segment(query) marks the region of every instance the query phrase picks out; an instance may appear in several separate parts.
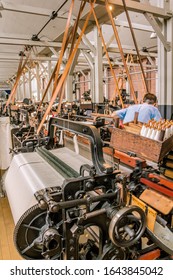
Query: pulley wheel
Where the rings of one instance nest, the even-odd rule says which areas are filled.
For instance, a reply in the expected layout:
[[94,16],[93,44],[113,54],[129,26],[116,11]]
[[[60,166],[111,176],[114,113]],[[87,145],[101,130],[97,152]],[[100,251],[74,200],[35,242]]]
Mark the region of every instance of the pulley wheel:
[[[51,213],[49,218],[47,218],[47,210],[41,210],[37,204],[33,206],[24,213],[16,225],[14,232],[14,242],[17,249],[19,253],[23,258],[28,259],[44,259],[45,247],[49,248],[48,246],[44,237],[46,232],[46,237],[49,242],[50,246],[53,244],[53,247],[48,251],[55,250],[57,246],[58,253],[61,246],[57,243],[60,242],[60,235],[58,231],[60,231],[59,227],[55,225],[60,224],[61,220],[61,213]],[[54,229],[50,231],[49,226],[49,220],[54,225]],[[47,232],[51,231],[51,235],[49,239],[49,237]],[[52,238],[52,231],[55,237],[56,238]],[[56,235],[55,233],[56,230]]]

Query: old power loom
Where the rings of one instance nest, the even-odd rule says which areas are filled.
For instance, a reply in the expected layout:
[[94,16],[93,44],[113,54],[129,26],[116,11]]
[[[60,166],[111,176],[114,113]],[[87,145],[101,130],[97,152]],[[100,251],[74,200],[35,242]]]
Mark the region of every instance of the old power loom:
[[[59,260],[90,259],[163,259],[173,255],[173,235],[172,231],[173,225],[172,217],[173,199],[173,192],[171,184],[161,181],[161,192],[158,187],[154,189],[153,184],[158,186],[161,178],[155,174],[151,167],[136,166],[133,171],[129,171],[129,176],[119,169],[115,169],[104,160],[102,140],[96,127],[82,123],[67,120],[59,118],[52,118],[49,123],[48,143],[46,147],[38,147],[34,153],[21,153],[14,156],[5,179],[5,188],[9,201],[15,223],[14,238],[15,246],[24,259],[55,259]],[[62,131],[68,131],[89,139],[92,160],[89,160],[66,147],[60,147],[53,150],[55,136]],[[151,201],[150,195],[166,205],[168,209],[163,211],[162,207],[157,205],[156,201]],[[169,195],[167,190],[164,194],[164,189],[169,190]]]

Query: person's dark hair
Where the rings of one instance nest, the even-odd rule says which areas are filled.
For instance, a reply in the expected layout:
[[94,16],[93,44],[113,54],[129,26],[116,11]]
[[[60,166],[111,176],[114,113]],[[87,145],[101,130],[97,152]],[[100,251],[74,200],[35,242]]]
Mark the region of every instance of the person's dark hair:
[[155,94],[149,93],[147,93],[144,95],[143,102],[150,104],[154,104],[157,103],[157,98]]

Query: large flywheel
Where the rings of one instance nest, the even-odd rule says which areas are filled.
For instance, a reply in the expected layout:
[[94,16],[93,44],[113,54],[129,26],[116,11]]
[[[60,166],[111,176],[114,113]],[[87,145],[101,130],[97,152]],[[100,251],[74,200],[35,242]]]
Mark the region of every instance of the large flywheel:
[[35,205],[29,209],[22,215],[20,219],[16,225],[14,232],[14,242],[17,249],[21,256],[26,259],[59,259],[61,254],[62,248],[62,224],[61,213],[50,213],[46,210],[41,210],[38,205]]

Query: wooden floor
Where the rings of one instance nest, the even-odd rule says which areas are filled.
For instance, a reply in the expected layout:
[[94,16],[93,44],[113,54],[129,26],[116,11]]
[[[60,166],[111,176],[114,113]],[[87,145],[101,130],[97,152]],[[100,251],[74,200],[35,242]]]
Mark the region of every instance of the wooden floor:
[[0,260],[20,260],[22,259],[15,248],[15,247],[13,243],[13,238],[14,224],[11,212],[7,198],[6,197],[4,198],[0,198]]

